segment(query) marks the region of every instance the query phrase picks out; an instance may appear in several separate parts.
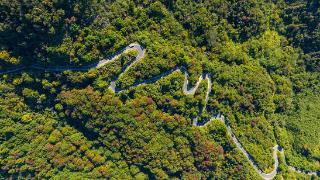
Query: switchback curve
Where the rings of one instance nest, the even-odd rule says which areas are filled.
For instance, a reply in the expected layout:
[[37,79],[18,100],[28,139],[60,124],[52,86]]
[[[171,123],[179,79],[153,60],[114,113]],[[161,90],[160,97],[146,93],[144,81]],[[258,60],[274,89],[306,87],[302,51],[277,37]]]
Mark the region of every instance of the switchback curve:
[[[22,66],[12,69],[0,71],[0,75],[9,73],[13,73],[22,71],[29,68],[41,70],[49,72],[59,72],[67,70],[84,71],[95,68],[100,68],[109,63],[119,58],[121,54],[130,50],[137,50],[138,54],[134,61],[129,64],[115,79],[111,81],[109,89],[115,93],[124,90],[117,87],[115,82],[122,76],[122,74],[132,67],[136,63],[140,60],[145,57],[145,51],[143,47],[137,43],[133,43],[122,49],[113,55],[98,62],[99,63],[94,63],[87,66],[79,67],[66,66],[56,67],[45,67],[36,65],[28,66]],[[241,151],[252,166],[261,177],[267,180],[272,179],[276,176],[279,164],[277,153],[278,152],[284,155],[284,150],[277,145],[273,146],[273,157],[275,162],[273,171],[269,173],[265,173],[258,168],[258,166],[252,157],[244,148],[236,137],[228,121],[224,115],[219,114],[215,116],[212,116],[208,122],[202,125],[197,123],[197,118],[194,118],[192,124],[195,126],[200,127],[207,126],[211,121],[216,120],[221,120],[225,124],[230,135],[237,148]],[[207,80],[208,84],[207,91],[205,99],[205,104],[201,112],[202,112],[206,109],[206,105],[209,99],[209,96],[211,92],[212,82],[211,77],[209,73],[203,74],[200,76],[194,87],[188,89],[189,82],[188,79],[189,75],[185,67],[177,67],[167,72],[161,74],[152,78],[141,82],[137,82],[126,88],[126,89],[138,86],[142,84],[148,84],[156,82],[160,79],[169,75],[175,71],[179,71],[185,74],[184,82],[182,90],[185,95],[194,95],[200,84],[202,80]],[[319,175],[319,172],[309,172],[298,170],[297,168],[287,165],[290,169],[299,173],[310,175]]]

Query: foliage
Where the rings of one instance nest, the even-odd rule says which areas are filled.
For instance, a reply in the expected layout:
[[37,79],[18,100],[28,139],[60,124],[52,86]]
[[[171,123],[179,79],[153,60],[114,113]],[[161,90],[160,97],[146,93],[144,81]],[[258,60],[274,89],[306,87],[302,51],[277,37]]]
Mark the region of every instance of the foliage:
[[[319,70],[319,1],[225,0],[200,1],[180,0],[173,1],[155,0],[117,0],[113,1],[97,0],[84,1],[50,0],[45,1],[33,0],[25,1],[1,0],[0,8],[0,178],[75,179],[216,179],[258,179],[258,175],[232,142],[224,124],[219,121],[212,121],[205,127],[192,127],[191,122],[196,116],[201,123],[207,122],[209,117],[221,113],[227,117],[234,132],[240,142],[264,172],[270,172],[273,168],[272,147],[277,143],[283,147],[289,164],[304,170],[319,171],[319,112],[320,75]],[[131,66],[137,55],[136,51],[127,52],[100,68],[83,71],[46,72],[27,68],[20,73],[2,74],[3,70],[30,65],[80,67],[96,63],[104,58],[115,54],[125,46],[136,41],[145,48],[146,56]],[[194,96],[182,94],[182,88],[185,75],[177,69],[189,72],[189,87],[194,86],[200,75],[208,73],[213,80],[207,108],[203,111],[208,82],[202,81]],[[292,172],[281,162],[278,178],[308,178]],[[107,87],[119,76],[115,84],[124,91],[112,93]],[[142,82],[147,82],[139,86],[131,86]]]
[[313,95],[308,93],[307,97],[301,94],[297,98],[295,104],[296,111],[289,115],[285,116],[280,116],[281,120],[279,120],[278,134],[281,145],[286,148],[286,154],[289,164],[304,170],[312,170],[314,171],[319,169],[319,165],[317,162],[319,159],[319,143],[320,136],[318,131],[319,123],[319,113],[318,109],[319,105],[319,99],[318,95]]

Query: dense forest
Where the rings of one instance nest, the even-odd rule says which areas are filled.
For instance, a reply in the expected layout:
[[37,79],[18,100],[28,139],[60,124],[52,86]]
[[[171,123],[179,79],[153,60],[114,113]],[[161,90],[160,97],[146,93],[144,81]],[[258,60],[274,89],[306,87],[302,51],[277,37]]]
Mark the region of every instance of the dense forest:
[[[39,179],[241,179],[260,179],[259,174],[233,141],[226,125],[220,121],[208,121],[211,116],[221,113],[225,115],[235,135],[262,172],[270,173],[274,169],[273,147],[277,144],[284,149],[283,154],[278,153],[280,163],[275,179],[318,179],[320,170],[320,3],[316,0],[214,0],[207,1],[193,0],[79,0],[29,0],[25,1],[11,0],[0,0],[0,179],[34,178]],[[98,64],[103,59],[114,55],[131,43],[138,43],[144,48],[145,56],[137,62],[133,63],[139,51],[126,51],[99,69],[80,70],[81,67]],[[189,74],[189,87],[194,86],[202,74],[209,73],[212,84],[202,80],[194,95],[185,95],[182,90],[185,77],[182,72],[172,70],[183,66]],[[33,67],[71,67],[65,70],[52,72]],[[167,74],[155,82],[139,85],[135,85],[163,74]],[[199,123],[210,122],[204,127],[192,126],[192,121],[197,117]],[[117,87],[124,90],[115,93],[109,87],[114,79]],[[290,166],[304,172],[319,172],[313,176],[293,170]],[[211,90],[206,102],[208,83]]]

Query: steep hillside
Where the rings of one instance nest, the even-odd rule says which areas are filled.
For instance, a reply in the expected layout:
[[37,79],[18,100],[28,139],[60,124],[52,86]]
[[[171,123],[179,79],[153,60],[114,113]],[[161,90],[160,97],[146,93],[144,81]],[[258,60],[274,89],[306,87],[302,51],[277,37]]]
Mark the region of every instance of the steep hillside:
[[319,176],[320,167],[319,116],[320,89],[319,18],[320,4],[316,1],[223,0],[202,1],[182,0],[171,1],[159,0],[142,0],[37,1],[0,0],[0,178],[80,178],[147,179],[247,179],[274,178],[311,178]]

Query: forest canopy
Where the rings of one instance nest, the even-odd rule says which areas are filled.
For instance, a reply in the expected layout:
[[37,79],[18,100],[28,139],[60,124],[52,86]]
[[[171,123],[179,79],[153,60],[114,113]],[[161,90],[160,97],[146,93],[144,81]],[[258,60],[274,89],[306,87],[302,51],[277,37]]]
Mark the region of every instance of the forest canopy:
[[[274,163],[272,147],[277,144],[285,150],[281,158],[276,179],[294,179],[315,177],[294,171],[288,165],[305,172],[320,172],[319,111],[320,105],[320,3],[316,0],[218,0],[204,1],[182,0],[87,0],[30,0],[26,1],[10,0],[0,0],[0,179],[36,178],[41,179],[89,178],[98,179],[260,179],[259,174],[233,141],[226,125],[220,121],[209,121],[211,117],[220,113],[225,115],[232,130],[259,169],[267,173],[272,172]],[[189,88],[195,86],[200,76],[207,74],[212,82],[202,80],[194,94],[188,96],[183,91],[185,76],[184,71],[173,71],[182,67],[188,74]],[[138,62],[139,50],[125,50],[132,42],[141,45],[144,55]],[[101,68],[85,68],[94,67],[117,54],[117,59],[104,64]],[[196,116],[199,123],[210,122],[204,127],[191,126]],[[116,93],[109,88],[112,83],[122,91]],[[62,71],[48,71],[54,67],[60,67]]]

